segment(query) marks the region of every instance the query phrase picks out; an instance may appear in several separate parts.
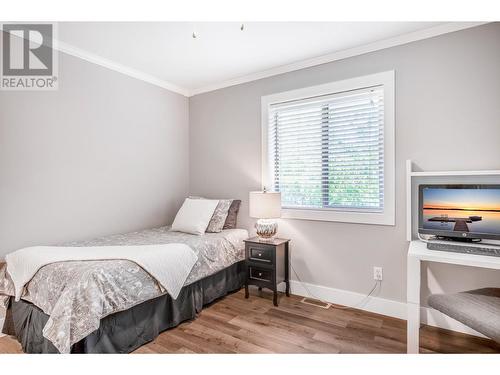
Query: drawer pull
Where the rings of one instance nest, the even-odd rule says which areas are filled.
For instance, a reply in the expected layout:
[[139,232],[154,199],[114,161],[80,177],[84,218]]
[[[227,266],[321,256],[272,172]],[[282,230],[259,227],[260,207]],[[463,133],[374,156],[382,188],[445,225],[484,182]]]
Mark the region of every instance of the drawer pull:
[[260,262],[272,263],[273,262],[272,258],[272,254],[271,250],[262,249],[250,248],[249,251],[248,255],[249,259],[253,259]]
[[266,282],[270,282],[272,279],[272,272],[270,269],[269,271],[256,269],[250,267],[249,270],[249,278],[251,279],[260,280]]

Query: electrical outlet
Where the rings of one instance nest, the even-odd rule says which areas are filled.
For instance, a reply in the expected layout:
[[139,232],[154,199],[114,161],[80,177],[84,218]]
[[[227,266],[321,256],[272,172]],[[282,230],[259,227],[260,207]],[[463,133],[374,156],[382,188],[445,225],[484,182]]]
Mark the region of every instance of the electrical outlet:
[[373,267],[373,276],[374,280],[381,281],[383,280],[383,271],[382,267]]

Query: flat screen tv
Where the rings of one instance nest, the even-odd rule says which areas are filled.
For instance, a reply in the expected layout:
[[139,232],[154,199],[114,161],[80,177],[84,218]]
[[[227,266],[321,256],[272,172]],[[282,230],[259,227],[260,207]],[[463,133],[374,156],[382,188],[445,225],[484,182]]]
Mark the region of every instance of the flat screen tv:
[[500,240],[500,185],[484,185],[419,185],[419,227],[418,232],[422,234],[429,234],[448,238],[465,240],[490,239]]

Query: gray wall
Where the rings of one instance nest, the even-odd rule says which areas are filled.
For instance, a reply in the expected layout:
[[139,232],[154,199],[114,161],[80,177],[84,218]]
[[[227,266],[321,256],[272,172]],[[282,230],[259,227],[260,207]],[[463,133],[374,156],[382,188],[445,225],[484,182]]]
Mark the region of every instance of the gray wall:
[[[392,48],[219,90],[190,98],[190,193],[212,197],[235,197],[244,200],[239,222],[244,227],[251,228],[254,222],[248,218],[248,191],[260,188],[261,164],[260,96],[388,70],[396,71],[396,227],[384,226],[293,220],[280,220],[280,235],[292,238],[292,264],[304,282],[362,293],[369,291],[373,284],[372,267],[376,265],[384,267],[384,281],[380,296],[399,301],[406,300],[406,256],[408,245],[405,239],[405,159],[413,159],[421,168],[430,170],[453,169],[500,169],[500,24],[496,23],[445,35]],[[433,291],[445,290],[450,291],[485,285],[500,285],[500,273],[433,264],[424,276]]]
[[65,54],[59,53],[59,90],[52,92],[26,92],[0,91],[0,259],[7,253],[23,246],[49,244],[141,229],[170,223],[188,191],[188,98]]

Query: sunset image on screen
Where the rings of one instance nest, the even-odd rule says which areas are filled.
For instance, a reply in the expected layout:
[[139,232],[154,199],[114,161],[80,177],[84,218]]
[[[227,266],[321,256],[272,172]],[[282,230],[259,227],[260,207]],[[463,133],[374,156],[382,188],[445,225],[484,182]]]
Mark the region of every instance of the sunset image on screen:
[[437,230],[467,232],[486,233],[495,234],[500,232],[500,189],[463,189],[425,188],[423,191],[423,208],[424,228]]

